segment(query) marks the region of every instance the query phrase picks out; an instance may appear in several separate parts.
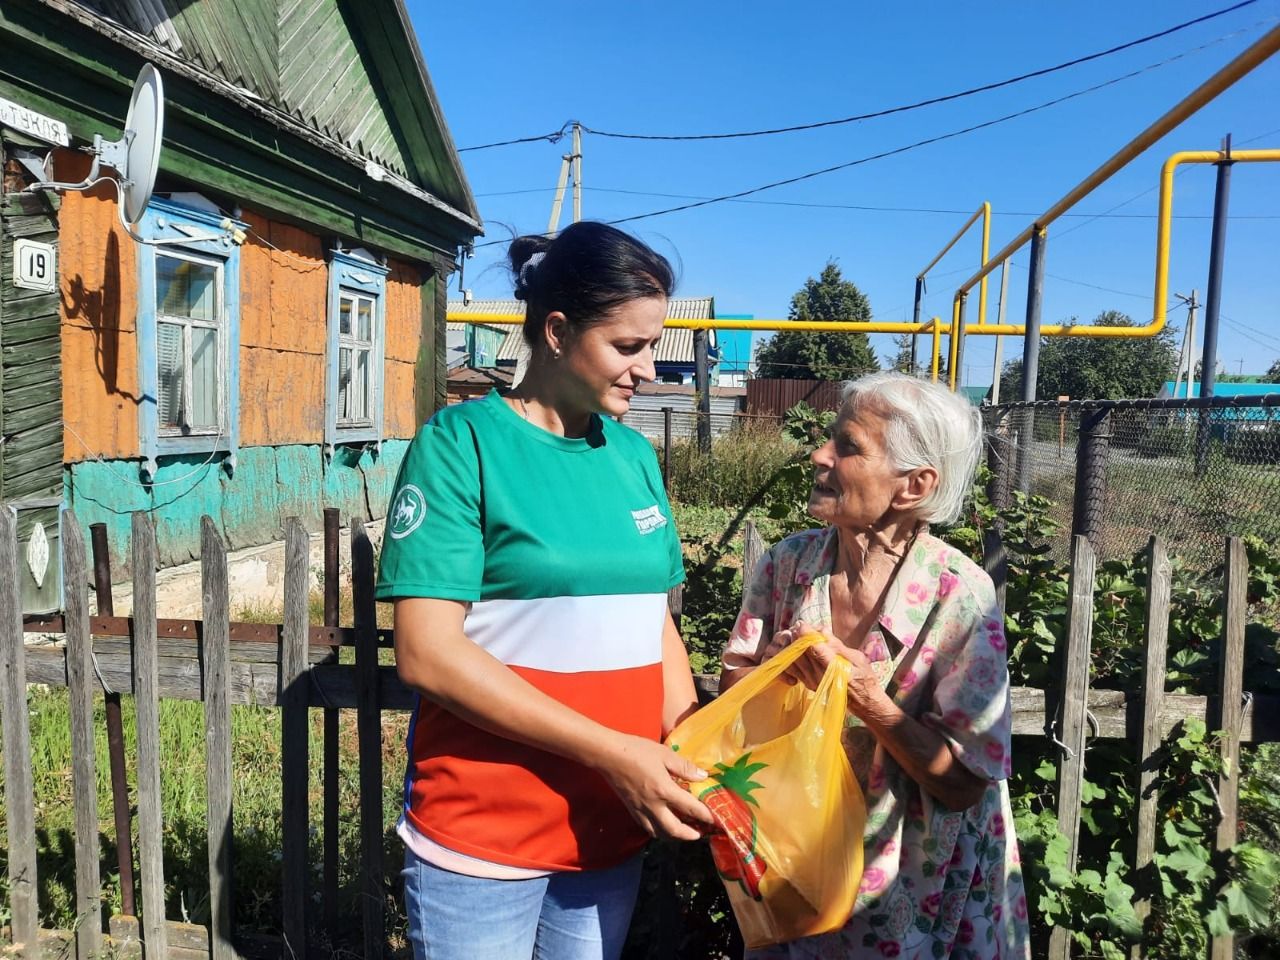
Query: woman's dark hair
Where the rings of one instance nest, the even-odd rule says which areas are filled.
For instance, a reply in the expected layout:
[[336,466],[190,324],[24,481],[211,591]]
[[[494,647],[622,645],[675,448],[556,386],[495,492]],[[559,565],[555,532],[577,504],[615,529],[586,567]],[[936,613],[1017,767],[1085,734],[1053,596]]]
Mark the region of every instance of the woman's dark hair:
[[570,225],[553,238],[533,235],[517,237],[510,245],[508,256],[515,283],[515,296],[526,303],[525,339],[536,351],[542,343],[543,324],[549,312],[562,311],[574,333],[603,319],[610,310],[627,301],[652,297],[670,297],[674,288],[674,275],[668,260],[629,234],[601,222],[583,221]]

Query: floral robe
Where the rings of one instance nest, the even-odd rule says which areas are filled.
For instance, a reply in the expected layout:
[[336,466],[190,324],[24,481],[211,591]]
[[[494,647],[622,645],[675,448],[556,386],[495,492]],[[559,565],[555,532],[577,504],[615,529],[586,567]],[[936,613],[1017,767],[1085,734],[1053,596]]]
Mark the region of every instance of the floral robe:
[[[852,715],[845,729],[845,747],[866,800],[865,866],[854,910],[847,924],[838,931],[748,953],[749,958],[879,958],[975,960],[1029,959],[1027,908],[1006,780],[1009,775],[1011,722],[1005,638],[992,583],[984,571],[955,549],[923,531],[912,545],[888,590],[878,621],[861,646],[884,682],[895,681],[890,693],[901,708],[945,737],[957,759],[989,784],[979,803],[965,811],[949,811],[920,788]],[[799,620],[831,631],[833,621],[828,586],[839,543],[834,527],[797,533],[774,546],[760,561],[722,659],[728,669],[757,664],[774,633]]]

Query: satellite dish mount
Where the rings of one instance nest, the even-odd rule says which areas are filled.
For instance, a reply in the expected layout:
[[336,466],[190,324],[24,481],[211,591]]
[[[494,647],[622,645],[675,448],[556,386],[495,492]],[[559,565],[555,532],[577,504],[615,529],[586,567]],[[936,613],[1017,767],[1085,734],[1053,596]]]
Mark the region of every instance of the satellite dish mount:
[[[100,134],[94,136],[92,147],[83,148],[92,155],[92,164],[84,180],[77,183],[42,181],[28,186],[27,191],[58,190],[87,191],[104,182],[115,184],[118,200],[117,207],[122,227],[136,242],[153,246],[209,240],[238,239],[232,221],[224,220],[222,233],[197,234],[186,232],[180,237],[153,239],[143,237],[138,230],[155,186],[163,137],[164,109],[163,85],[160,73],[151,63],[144,63],[135,82],[127,114],[122,139],[114,141],[104,140]],[[101,172],[102,167],[112,168],[117,175],[113,176]]]

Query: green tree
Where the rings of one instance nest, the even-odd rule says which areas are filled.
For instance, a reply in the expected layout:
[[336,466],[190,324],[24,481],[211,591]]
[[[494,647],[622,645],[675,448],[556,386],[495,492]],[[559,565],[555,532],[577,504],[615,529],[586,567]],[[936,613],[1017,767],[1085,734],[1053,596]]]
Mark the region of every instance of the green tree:
[[1268,368],[1264,376],[1267,383],[1280,383],[1280,359],[1278,359]]
[[[1064,395],[1077,399],[1151,398],[1173,374],[1177,364],[1178,351],[1174,343],[1174,331],[1167,327],[1156,336],[1147,338],[1047,337],[1041,339],[1040,346],[1037,399],[1052,399]],[[1011,401],[1021,399],[1022,383],[1022,363],[1020,359],[1006,364],[1002,372],[1001,397]],[[1123,312],[1108,310],[1098,315],[1091,324],[1101,326],[1135,326],[1134,321]]]
[[[760,378],[842,380],[880,368],[866,333],[852,333],[793,331],[778,332],[757,349],[757,374]],[[872,318],[869,301],[853,282],[845,280],[834,261],[829,260],[818,279],[808,278],[801,290],[793,296],[788,317],[792,320],[837,320],[868,321]]]
[[[925,364],[920,361],[919,355],[915,364],[912,363],[912,336],[908,334],[902,334],[893,338],[894,354],[888,361],[889,367],[893,371],[915,375],[919,375],[925,370]],[[927,348],[931,341],[929,337],[923,335],[920,340],[920,350],[927,355]]]

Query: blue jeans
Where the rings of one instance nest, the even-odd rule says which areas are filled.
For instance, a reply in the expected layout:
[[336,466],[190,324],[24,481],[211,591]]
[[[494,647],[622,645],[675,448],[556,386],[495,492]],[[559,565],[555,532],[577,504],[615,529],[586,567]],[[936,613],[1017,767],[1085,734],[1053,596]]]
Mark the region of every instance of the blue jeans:
[[499,880],[470,877],[438,868],[406,851],[403,873],[409,936],[415,960],[615,960],[621,956],[640,882],[642,854],[610,869],[561,873],[525,880]]

